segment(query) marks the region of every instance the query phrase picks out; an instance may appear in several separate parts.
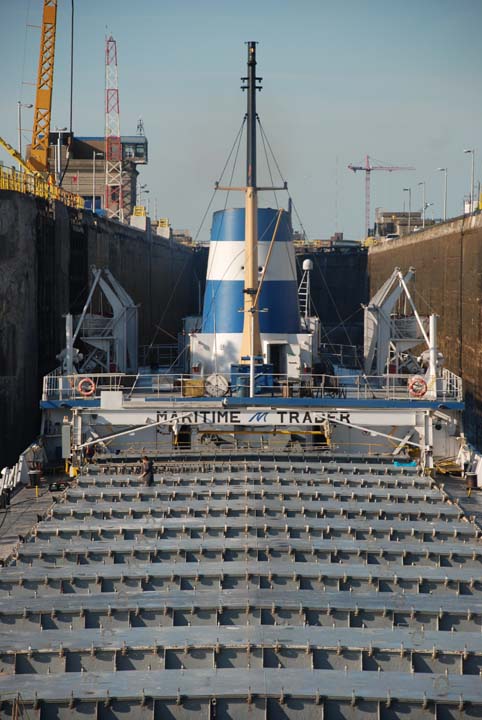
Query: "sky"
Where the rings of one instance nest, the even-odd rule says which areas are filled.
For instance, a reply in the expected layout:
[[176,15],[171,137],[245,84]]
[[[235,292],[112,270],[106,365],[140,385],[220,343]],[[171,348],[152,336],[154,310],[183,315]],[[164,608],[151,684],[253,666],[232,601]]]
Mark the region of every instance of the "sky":
[[[198,235],[198,231],[246,110],[239,79],[246,74],[246,41],[257,41],[258,74],[263,78],[263,89],[257,98],[259,116],[308,238],[327,238],[337,231],[354,240],[363,237],[365,207],[364,174],[347,170],[348,163],[361,164],[368,153],[374,164],[416,167],[416,171],[372,172],[372,223],[375,207],[401,211],[409,202],[404,187],[412,187],[412,210],[422,209],[422,181],[425,185],[428,216],[442,217],[444,176],[436,168],[448,167],[448,215],[460,215],[464,196],[470,192],[471,157],[462,151],[475,148],[475,181],[482,179],[482,42],[482,0],[243,0],[74,0],[75,20],[73,129],[77,136],[104,135],[105,36],[112,34],[117,42],[122,135],[135,134],[138,120],[142,116],[149,143],[149,164],[141,169],[140,182],[147,185],[151,208],[177,228],[188,229],[201,240],[208,240],[211,210],[243,204],[240,196],[218,192]],[[17,147],[17,100],[33,104],[40,37],[37,27],[41,21],[42,0],[0,0],[0,61],[3,69],[0,98],[0,135]],[[58,0],[58,22],[52,118],[52,126],[69,126],[71,0]],[[30,141],[33,110],[23,109],[23,146]],[[260,140],[259,185],[271,183]],[[244,148],[242,144],[232,182],[244,183]],[[260,204],[274,207],[274,193],[263,193]],[[11,158],[0,150],[0,160],[11,165]],[[278,193],[278,201],[287,207],[286,193]],[[271,166],[276,185],[279,177]]]

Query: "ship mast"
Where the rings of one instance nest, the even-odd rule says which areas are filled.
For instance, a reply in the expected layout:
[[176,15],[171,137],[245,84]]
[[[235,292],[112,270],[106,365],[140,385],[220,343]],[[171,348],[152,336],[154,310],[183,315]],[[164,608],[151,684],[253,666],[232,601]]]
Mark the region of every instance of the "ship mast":
[[259,327],[259,317],[255,300],[258,288],[258,252],[257,213],[258,206],[256,176],[256,91],[262,88],[255,83],[261,79],[256,77],[256,42],[248,42],[247,77],[242,80],[248,83],[242,87],[247,90],[247,156],[245,202],[245,262],[244,285],[244,314],[243,333],[241,347],[241,363],[250,363],[250,396],[254,396],[254,375],[255,359],[261,355],[261,343]]

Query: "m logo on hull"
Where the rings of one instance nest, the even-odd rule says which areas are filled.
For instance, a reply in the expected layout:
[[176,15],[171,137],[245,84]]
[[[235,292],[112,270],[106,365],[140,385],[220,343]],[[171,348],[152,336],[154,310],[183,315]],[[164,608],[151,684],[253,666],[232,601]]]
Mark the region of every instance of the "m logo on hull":
[[268,412],[257,412],[253,414],[251,418],[249,418],[248,422],[262,422],[266,423],[267,421]]

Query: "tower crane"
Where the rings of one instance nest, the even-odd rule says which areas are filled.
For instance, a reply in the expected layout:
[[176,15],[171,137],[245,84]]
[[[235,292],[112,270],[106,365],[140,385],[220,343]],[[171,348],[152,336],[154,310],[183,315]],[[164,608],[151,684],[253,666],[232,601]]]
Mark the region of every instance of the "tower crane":
[[391,172],[396,171],[415,170],[415,167],[409,166],[373,165],[372,166],[370,157],[367,154],[365,160],[365,165],[348,164],[348,168],[354,172],[361,171],[365,171],[365,237],[368,236],[370,224],[370,187],[371,171],[384,171]]

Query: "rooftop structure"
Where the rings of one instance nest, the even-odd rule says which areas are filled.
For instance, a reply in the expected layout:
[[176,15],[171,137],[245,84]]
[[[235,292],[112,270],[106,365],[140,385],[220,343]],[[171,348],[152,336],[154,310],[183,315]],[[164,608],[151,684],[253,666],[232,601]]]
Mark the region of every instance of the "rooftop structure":
[[395,235],[402,236],[414,231],[421,230],[423,226],[428,227],[435,224],[434,218],[427,218],[423,219],[421,211],[413,211],[409,212],[401,211],[393,211],[376,208],[375,231],[375,236],[384,237],[391,235]]
[[[49,148],[49,161],[52,168],[60,168],[60,175],[63,176],[62,185],[64,189],[82,196],[85,200],[85,209],[92,209],[92,198],[95,192],[95,209],[102,212],[104,208],[105,196],[105,140],[103,136],[83,137],[74,137],[70,147],[70,157],[67,164],[67,147],[70,135],[64,133],[60,135],[60,143],[58,133],[52,133]],[[137,166],[148,164],[148,142],[146,137],[134,135],[121,137],[123,165],[124,210],[126,217],[131,215],[136,204],[136,194],[138,171]],[[60,147],[60,164],[58,156]]]
[[298,253],[312,250],[323,249],[362,249],[362,244],[358,241],[345,238],[343,232],[335,232],[329,239],[317,239],[307,240],[303,233],[298,233],[294,232],[294,242],[295,248]]

